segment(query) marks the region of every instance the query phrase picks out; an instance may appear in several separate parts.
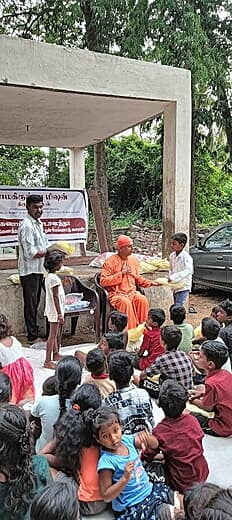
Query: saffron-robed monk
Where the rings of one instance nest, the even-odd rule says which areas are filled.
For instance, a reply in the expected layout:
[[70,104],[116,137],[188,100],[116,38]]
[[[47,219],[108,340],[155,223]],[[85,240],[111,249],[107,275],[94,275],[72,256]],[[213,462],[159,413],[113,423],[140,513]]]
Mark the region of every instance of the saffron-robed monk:
[[105,262],[102,269],[100,280],[102,287],[106,288],[109,294],[109,301],[114,308],[124,313],[128,316],[128,329],[135,328],[137,325],[146,321],[149,307],[147,298],[138,291],[136,286],[138,285],[145,288],[160,285],[156,282],[147,279],[139,275],[139,263],[137,259],[131,255],[133,251],[133,242],[131,238],[125,235],[120,235],[117,240],[116,244],[118,253],[108,258]]

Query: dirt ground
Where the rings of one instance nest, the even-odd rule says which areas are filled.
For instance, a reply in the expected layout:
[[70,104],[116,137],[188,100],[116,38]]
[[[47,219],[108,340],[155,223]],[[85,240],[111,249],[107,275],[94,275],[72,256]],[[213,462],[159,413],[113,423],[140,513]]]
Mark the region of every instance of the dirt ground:
[[219,305],[221,301],[225,300],[227,298],[231,298],[231,293],[227,293],[220,291],[216,291],[212,289],[207,291],[202,289],[202,290],[199,289],[197,293],[190,295],[190,306],[194,307],[198,312],[195,314],[188,313],[187,317],[187,321],[195,327],[199,325],[203,317],[209,316],[212,308],[216,305]]
[[[194,308],[198,313],[187,313],[187,321],[192,324],[194,328],[199,325],[203,317],[209,316],[212,308],[217,305],[222,301],[227,298],[232,298],[231,293],[226,293],[221,291],[209,290],[207,291],[198,289],[198,292],[190,295],[189,306]],[[76,334],[73,336],[68,335],[64,335],[62,339],[62,346],[66,346],[86,343],[95,342],[95,334],[93,329],[87,328],[78,328],[77,324]],[[21,336],[20,339],[23,345],[27,346],[28,342],[26,336]],[[168,318],[167,321],[168,324]]]

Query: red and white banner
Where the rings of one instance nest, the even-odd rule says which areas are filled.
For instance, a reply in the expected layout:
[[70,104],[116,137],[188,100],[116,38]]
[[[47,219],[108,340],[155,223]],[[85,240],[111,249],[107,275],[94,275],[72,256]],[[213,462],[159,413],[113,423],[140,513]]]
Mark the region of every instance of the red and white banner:
[[26,205],[26,199],[29,194],[38,194],[43,196],[44,207],[43,214],[41,219],[44,225],[44,230],[48,237],[49,241],[54,242],[58,241],[83,242],[87,239],[88,221],[88,203],[86,191],[82,190],[45,189],[31,189],[0,186],[0,246],[15,245],[19,244],[17,237],[19,224],[27,214]]

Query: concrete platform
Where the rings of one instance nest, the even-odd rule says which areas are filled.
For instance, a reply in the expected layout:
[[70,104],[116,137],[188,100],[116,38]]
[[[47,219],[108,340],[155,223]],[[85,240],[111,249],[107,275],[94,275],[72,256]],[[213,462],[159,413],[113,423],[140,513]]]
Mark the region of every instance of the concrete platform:
[[[210,472],[209,474],[208,481],[223,487],[232,487],[232,475],[231,471],[232,461],[232,437],[226,438],[217,438],[206,435],[203,442],[205,451],[205,455],[208,463]],[[45,351],[41,350],[36,350],[25,348],[24,353],[25,357],[32,363],[35,372],[36,393],[38,397],[40,394],[43,381],[50,375],[51,375],[55,372],[42,367],[45,355]],[[75,350],[79,349],[86,353],[93,348],[94,348],[95,344],[88,343],[84,345],[77,345],[61,349],[61,353],[64,355],[74,354]],[[153,411],[156,424],[163,418],[163,412],[157,406],[153,399]],[[111,511],[107,511],[102,514],[96,516],[100,520],[111,520],[113,517]]]
[[[13,332],[15,336],[19,337],[20,335],[25,336],[26,332],[23,313],[23,301],[22,288],[20,284],[13,284],[8,278],[13,274],[18,274],[18,271],[14,269],[9,269],[5,270],[0,270],[0,300],[2,304],[1,308],[3,313],[9,318],[11,323]],[[98,269],[89,267],[88,265],[82,265],[80,266],[73,266],[72,268],[74,276],[76,276],[86,285],[91,288],[95,288],[94,280],[94,276]],[[45,306],[44,297],[44,291],[42,291],[40,303],[38,311],[38,318],[39,334],[44,336],[45,330],[44,307]],[[78,326],[81,327],[82,322],[87,325],[92,324],[92,319],[87,315],[80,317]]]
[[[26,332],[23,313],[23,301],[22,288],[20,284],[13,284],[8,278],[13,274],[18,274],[17,270],[11,269],[7,270],[0,270],[0,300],[2,303],[2,311],[9,319],[12,326],[13,334],[18,337],[25,336]],[[172,292],[169,287],[159,286],[161,287],[152,287],[145,289],[145,293],[148,299],[150,307],[162,307],[168,317],[168,310],[173,301]],[[72,266],[73,275],[79,278],[82,283],[88,287],[95,289],[94,277],[96,273],[100,271],[98,268],[89,267],[88,265],[81,265],[79,266]],[[45,334],[45,329],[44,308],[45,304],[44,299],[44,291],[42,291],[40,304],[38,311],[38,323],[40,336]],[[85,330],[93,327],[93,318],[87,314],[79,317],[77,332],[82,329]],[[151,274],[144,274],[143,276],[148,279],[154,279],[158,277],[167,275],[167,272],[158,271]],[[65,328],[63,332],[70,331],[70,318],[65,319]]]

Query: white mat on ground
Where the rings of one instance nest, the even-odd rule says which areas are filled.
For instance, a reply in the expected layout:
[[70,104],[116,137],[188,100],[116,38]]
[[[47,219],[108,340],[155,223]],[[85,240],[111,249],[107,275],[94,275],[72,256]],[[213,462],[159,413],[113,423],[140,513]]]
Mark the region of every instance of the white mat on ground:
[[[218,438],[205,435],[204,442],[205,455],[208,462],[210,471],[208,481],[224,487],[232,487],[231,464],[232,442],[232,437],[226,438]],[[45,355],[45,351],[38,351],[24,347],[24,355],[31,362],[35,372],[36,395],[40,395],[43,382],[47,377],[54,373],[54,371],[43,368],[43,364]],[[97,345],[93,343],[89,343],[82,345],[75,345],[68,347],[61,348],[61,354],[66,355],[73,355],[76,350],[81,350],[86,353]],[[163,412],[158,407],[153,399],[153,411],[156,424],[162,420]],[[108,511],[97,516],[98,520],[110,520],[114,517]]]

